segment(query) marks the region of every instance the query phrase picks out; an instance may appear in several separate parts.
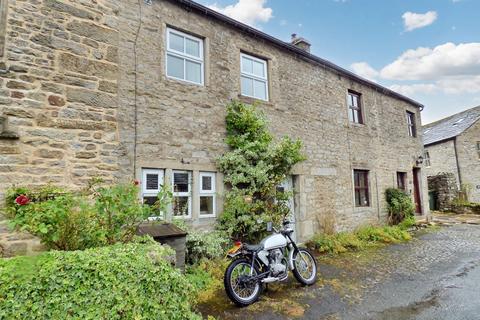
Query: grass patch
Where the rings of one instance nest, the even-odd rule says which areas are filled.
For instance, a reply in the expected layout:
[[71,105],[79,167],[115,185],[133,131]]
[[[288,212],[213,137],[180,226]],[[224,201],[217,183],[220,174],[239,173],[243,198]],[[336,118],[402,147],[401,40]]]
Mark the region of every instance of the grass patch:
[[223,281],[224,273],[230,261],[225,258],[221,259],[210,260],[204,259],[198,263],[187,267],[185,275],[189,283],[193,285],[196,297],[196,303],[199,304],[205,303],[213,300],[217,298],[218,290],[223,289]]
[[345,232],[341,232],[333,235],[321,234],[315,235],[311,240],[307,242],[307,247],[320,253],[335,254],[354,251],[359,251],[369,247],[381,244],[400,243],[411,239],[411,235],[407,230],[414,224],[414,220],[410,219],[407,219],[399,225],[395,226],[383,226],[385,227],[368,226],[362,227],[351,233]]

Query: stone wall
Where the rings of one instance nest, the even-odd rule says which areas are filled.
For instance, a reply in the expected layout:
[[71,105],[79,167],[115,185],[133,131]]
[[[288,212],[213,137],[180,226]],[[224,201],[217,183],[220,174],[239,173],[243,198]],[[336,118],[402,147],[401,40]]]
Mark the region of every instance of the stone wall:
[[444,142],[432,145],[426,146],[425,151],[429,153],[431,166],[425,168],[425,172],[428,177],[432,176],[436,176],[442,173],[449,173],[453,175],[457,185],[459,187],[460,185],[457,167],[455,144],[454,140],[449,140]]
[[436,202],[436,207],[441,211],[450,211],[452,208],[452,201],[458,197],[459,193],[456,176],[452,173],[441,173],[434,176],[428,176],[428,181],[429,191],[433,191],[435,196]]
[[[384,193],[385,189],[396,185],[396,171],[408,172],[408,191],[413,192],[412,168],[423,151],[421,137],[408,137],[406,111],[415,112],[418,129],[421,121],[419,108],[385,94],[380,90],[357,83],[324,66],[316,65],[275,46],[216,20],[188,10],[172,1],[158,0],[149,5],[143,1],[129,0],[116,1],[100,0],[62,1],[53,0],[10,1],[9,5],[6,44],[0,81],[0,114],[7,116],[10,129],[18,133],[19,139],[0,141],[0,194],[13,183],[32,185],[51,183],[77,188],[96,175],[107,180],[141,178],[141,168],[161,168],[169,178],[173,169],[191,170],[195,178],[199,171],[216,171],[215,159],[225,152],[225,107],[232,98],[250,103],[254,101],[240,95],[240,51],[268,59],[270,101],[258,105],[266,113],[275,136],[289,135],[303,140],[308,160],[296,167],[293,173],[295,177],[297,230],[302,240],[321,230],[348,230],[362,224],[384,222],[387,214]],[[165,37],[167,25],[201,37],[205,39],[205,86],[199,86],[169,79],[165,74]],[[352,169],[370,169],[370,207],[362,208],[353,207]],[[361,93],[364,110],[365,126],[349,123],[346,96],[348,88]],[[214,218],[199,218],[197,199],[194,195],[191,224],[206,228],[212,225]],[[421,185],[424,213],[428,213],[426,179],[422,176]],[[218,175],[217,215],[221,212],[222,194],[221,175]]]
[[468,200],[472,202],[480,203],[480,156],[477,147],[477,143],[480,142],[480,119],[476,123],[469,128],[457,138],[457,147],[462,184],[468,192]]
[[91,177],[99,176],[111,182],[118,174],[118,109],[117,92],[118,70],[118,24],[116,16],[120,7],[118,2],[109,0],[81,1],[38,0],[34,1],[2,0],[2,4],[8,4],[4,54],[0,58],[0,115],[7,119],[9,131],[16,133],[12,136],[0,136],[0,202],[3,202],[3,192],[13,184],[28,185],[40,185],[48,183],[74,188],[82,187]]

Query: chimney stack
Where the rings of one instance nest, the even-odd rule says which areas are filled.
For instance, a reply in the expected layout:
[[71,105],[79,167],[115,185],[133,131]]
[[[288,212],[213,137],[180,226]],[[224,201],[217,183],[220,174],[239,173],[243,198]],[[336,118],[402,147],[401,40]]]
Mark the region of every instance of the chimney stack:
[[310,50],[311,44],[309,41],[302,37],[298,37],[297,34],[293,33],[291,36],[291,44],[292,44],[301,49],[309,53],[310,53]]

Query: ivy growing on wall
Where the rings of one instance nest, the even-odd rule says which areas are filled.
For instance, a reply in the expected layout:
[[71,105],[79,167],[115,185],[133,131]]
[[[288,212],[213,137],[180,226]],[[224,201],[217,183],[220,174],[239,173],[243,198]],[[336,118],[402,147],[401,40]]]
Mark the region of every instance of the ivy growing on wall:
[[227,187],[225,198],[224,212],[219,223],[219,228],[227,232],[232,238],[249,241],[256,241],[265,235],[265,222],[271,221],[277,224],[290,212],[287,201],[292,195],[278,190],[277,186],[286,179],[294,165],[306,159],[301,150],[303,146],[301,141],[285,137],[276,142],[268,128],[268,124],[263,113],[257,110],[256,106],[248,105],[233,100],[227,107],[226,125],[227,131],[226,142],[231,150],[218,159],[219,170],[224,173],[224,181]]

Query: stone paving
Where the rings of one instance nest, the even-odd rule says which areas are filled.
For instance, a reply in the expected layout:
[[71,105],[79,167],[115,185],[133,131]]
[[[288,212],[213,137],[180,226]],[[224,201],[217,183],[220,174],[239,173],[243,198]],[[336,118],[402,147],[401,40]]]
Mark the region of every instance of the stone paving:
[[[442,307],[448,306],[448,295],[454,289],[456,295],[461,294],[463,290],[455,289],[455,280],[480,266],[480,226],[466,223],[464,217],[448,217],[435,218],[435,223],[442,224],[447,222],[448,226],[431,228],[427,230],[419,231],[411,242],[403,244],[397,244],[356,253],[349,253],[333,257],[324,256],[319,257],[320,281],[313,287],[304,288],[297,285],[292,278],[288,283],[271,287],[258,303],[248,308],[239,309],[229,304],[226,298],[213,307],[205,306],[200,308],[204,314],[213,314],[219,319],[293,319],[297,318],[312,319],[451,319],[442,317]],[[428,318],[434,312],[440,312],[434,318]],[[469,317],[458,317],[458,319],[469,319]],[[480,315],[480,305],[477,310]],[[468,221],[475,217],[468,217]]]

